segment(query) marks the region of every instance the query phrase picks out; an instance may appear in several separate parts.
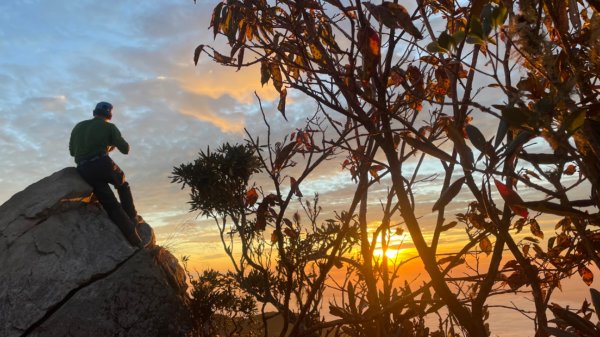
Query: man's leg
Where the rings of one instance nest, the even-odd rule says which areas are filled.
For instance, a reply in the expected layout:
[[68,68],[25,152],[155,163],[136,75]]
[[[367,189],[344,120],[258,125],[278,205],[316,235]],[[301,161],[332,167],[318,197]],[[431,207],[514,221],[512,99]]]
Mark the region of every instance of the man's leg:
[[107,183],[96,183],[93,185],[94,189],[94,193],[111,219],[119,228],[124,235],[131,244],[138,247],[141,245],[141,240],[136,230],[135,223],[134,224],[121,206]]
[[124,184],[116,187],[122,207],[127,214],[131,219],[136,219],[137,212],[134,205],[133,198],[131,192],[130,186],[129,186],[128,182],[124,182]]
[[113,162],[111,170],[112,183],[117,190],[122,207],[129,217],[135,222],[136,222],[137,211],[136,211],[130,187],[128,183],[125,179],[125,176],[123,172],[117,164]]
[[141,240],[136,230],[136,224],[130,219],[117,200],[108,183],[112,183],[111,165],[112,161],[108,158],[104,158],[77,168],[80,174],[93,188],[95,195],[111,219],[119,228],[130,243],[135,246],[141,246]]

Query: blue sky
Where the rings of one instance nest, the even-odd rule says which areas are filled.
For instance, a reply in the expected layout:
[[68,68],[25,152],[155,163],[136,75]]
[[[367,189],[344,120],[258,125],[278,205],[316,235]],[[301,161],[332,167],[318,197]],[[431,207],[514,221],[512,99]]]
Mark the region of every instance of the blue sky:
[[[157,230],[160,239],[173,245],[215,240],[210,226],[199,226],[195,214],[188,213],[187,194],[168,180],[173,166],[193,160],[197,152],[208,145],[215,146],[225,141],[240,141],[246,120],[257,112],[253,91],[262,90],[266,98],[273,95],[261,88],[251,71],[238,73],[233,80],[232,71],[223,69],[206,59],[195,68],[192,58],[196,45],[213,41],[208,28],[211,10],[217,1],[130,1],[29,1],[5,1],[0,4],[0,133],[0,203],[32,183],[64,167],[73,165],[67,147],[70,131],[76,122],[90,118],[93,107],[99,101],[110,101],[115,107],[113,121],[131,145],[131,155],[114,154],[113,158],[124,170],[131,184],[139,211]],[[176,239],[181,231],[193,234]]]

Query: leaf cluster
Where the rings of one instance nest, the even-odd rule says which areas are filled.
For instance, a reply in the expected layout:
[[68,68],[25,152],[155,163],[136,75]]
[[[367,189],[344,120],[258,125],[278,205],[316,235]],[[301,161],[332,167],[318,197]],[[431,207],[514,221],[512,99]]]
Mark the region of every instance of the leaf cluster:
[[182,183],[182,189],[188,186],[190,190],[190,197],[191,211],[199,211],[204,215],[238,215],[243,212],[246,188],[251,175],[260,171],[260,164],[253,148],[247,145],[231,145],[227,143],[211,153],[210,149],[200,152],[198,157],[194,162],[181,165],[173,169],[171,178],[173,183]]

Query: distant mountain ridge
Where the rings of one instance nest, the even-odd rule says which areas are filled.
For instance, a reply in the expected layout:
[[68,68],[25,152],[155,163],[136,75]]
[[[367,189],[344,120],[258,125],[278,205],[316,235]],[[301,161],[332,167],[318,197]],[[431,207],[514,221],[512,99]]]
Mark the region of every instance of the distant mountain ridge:
[[[175,257],[164,248],[154,245],[141,250],[132,247],[96,201],[92,197],[92,188],[82,180],[75,168],[70,167],[59,171],[33,184],[15,195],[0,207],[0,336],[188,336],[190,329],[186,307],[188,300],[185,272]],[[149,225],[143,223],[146,240],[153,240],[153,231]]]

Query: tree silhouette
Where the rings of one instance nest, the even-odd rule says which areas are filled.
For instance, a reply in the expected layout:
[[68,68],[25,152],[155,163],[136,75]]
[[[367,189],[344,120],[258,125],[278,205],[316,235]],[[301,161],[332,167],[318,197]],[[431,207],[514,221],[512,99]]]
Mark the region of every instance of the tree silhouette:
[[[590,265],[599,266],[600,233],[599,227],[600,121],[597,96],[600,41],[598,3],[577,1],[417,1],[409,10],[395,1],[368,2],[336,0],[305,1],[227,0],[216,5],[210,26],[215,35],[227,38],[229,52],[222,54],[207,44],[196,47],[194,62],[204,53],[225,67],[261,67],[260,84],[270,84],[279,94],[278,110],[285,118],[288,91],[293,90],[317,103],[317,110],[307,123],[273,144],[269,123],[266,144],[248,134],[246,149],[252,149],[258,165],[247,163],[251,174],[259,167],[270,179],[270,186],[253,186],[245,179],[224,212],[192,197],[192,207],[214,217],[242,288],[262,303],[270,304],[285,318],[281,335],[308,335],[322,331],[353,336],[489,335],[489,297],[506,292],[526,291],[535,305],[534,328],[538,336],[549,335],[548,311],[552,295],[563,279],[577,273],[588,286],[594,278]],[[307,201],[300,188],[317,168],[332,160],[339,161],[355,183],[351,202],[332,219],[322,219],[317,200]],[[399,269],[403,263],[393,263],[385,254],[405,228],[428,277],[420,287],[403,282]],[[420,208],[415,194],[433,181],[439,194],[431,211]],[[334,290],[342,302],[330,302],[329,313],[338,319],[322,321],[323,290]],[[455,236],[463,232],[462,245],[449,255],[442,244],[450,232]],[[175,180],[196,188],[193,171],[174,171]],[[300,198],[306,220],[292,209],[293,198]],[[426,327],[424,318],[439,315],[439,328]],[[553,218],[555,228],[542,228],[538,219]],[[340,267],[347,276],[340,280],[331,276]],[[437,173],[427,173],[426,165],[437,165]],[[422,222],[433,211],[433,223]],[[591,191],[582,198],[580,188]],[[527,226],[531,236],[521,233]],[[374,207],[373,197],[382,200]],[[380,218],[372,225],[374,213]],[[448,315],[439,314],[447,307]],[[449,214],[459,208],[464,212]]]

